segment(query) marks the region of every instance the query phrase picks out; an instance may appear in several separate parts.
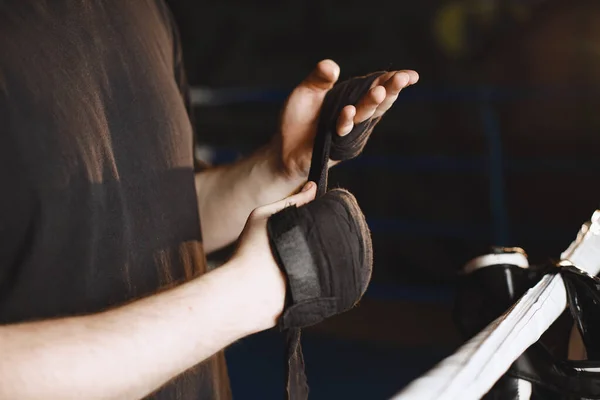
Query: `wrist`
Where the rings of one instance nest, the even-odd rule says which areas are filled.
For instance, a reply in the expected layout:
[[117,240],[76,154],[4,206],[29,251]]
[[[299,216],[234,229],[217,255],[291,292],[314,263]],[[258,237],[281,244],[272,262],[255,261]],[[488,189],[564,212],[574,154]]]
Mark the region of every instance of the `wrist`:
[[286,291],[286,280],[284,275],[270,255],[266,261],[264,257],[254,257],[250,255],[235,255],[229,262],[230,267],[236,270],[236,278],[244,287],[245,299],[243,305],[247,319],[243,324],[248,335],[275,327],[284,307]]
[[308,172],[304,173],[290,160],[286,160],[283,154],[278,134],[274,139],[256,153],[255,171],[256,175],[267,176],[269,184],[264,186],[261,191],[264,195],[263,199],[257,203],[261,205],[268,204],[298,191],[306,182]]

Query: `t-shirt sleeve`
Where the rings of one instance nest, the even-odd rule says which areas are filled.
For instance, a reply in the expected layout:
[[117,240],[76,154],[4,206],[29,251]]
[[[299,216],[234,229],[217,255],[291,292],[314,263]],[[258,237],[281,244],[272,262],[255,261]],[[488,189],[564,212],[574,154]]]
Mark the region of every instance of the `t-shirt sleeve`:
[[193,134],[193,147],[194,169],[198,172],[210,167],[207,163],[201,160],[196,157],[196,149],[198,138],[193,107],[191,101],[190,87],[187,79],[180,32],[176,21],[172,12],[164,2],[161,0],[159,2],[163,10],[168,24],[172,34],[173,46],[173,54],[174,76],[176,82],[184,102],[192,128]]

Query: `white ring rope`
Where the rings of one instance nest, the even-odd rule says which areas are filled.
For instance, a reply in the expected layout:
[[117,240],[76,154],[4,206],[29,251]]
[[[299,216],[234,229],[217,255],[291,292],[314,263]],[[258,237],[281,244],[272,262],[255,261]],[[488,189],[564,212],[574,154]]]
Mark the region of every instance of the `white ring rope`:
[[[563,312],[567,304],[566,293],[563,281],[559,274],[545,276],[505,313],[457,350],[454,354],[443,360],[427,373],[415,380],[395,396],[391,400],[477,400],[484,396],[502,376],[517,358],[545,332]],[[561,256],[562,261],[569,262],[592,275],[600,273],[600,211],[596,211],[590,220],[581,227],[576,239]]]

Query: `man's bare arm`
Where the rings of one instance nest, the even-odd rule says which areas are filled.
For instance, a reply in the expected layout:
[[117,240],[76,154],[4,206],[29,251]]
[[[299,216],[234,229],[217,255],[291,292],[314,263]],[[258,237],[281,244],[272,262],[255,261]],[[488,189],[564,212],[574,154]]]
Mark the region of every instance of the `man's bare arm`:
[[0,327],[0,399],[34,399],[139,399],[151,393],[171,379],[242,337],[272,326],[282,307],[282,295],[285,291],[283,278],[277,268],[249,268],[242,259],[232,261],[221,268],[174,289],[109,311],[93,315],[11,325]]
[[313,199],[316,187],[314,183],[308,190],[272,204],[256,209],[248,220],[236,253],[223,267],[178,287],[115,309],[93,315],[10,325],[0,327],[0,399],[62,399],[139,399],[151,393],[171,379],[242,337],[274,326],[282,310],[285,296],[285,279],[272,256],[266,232],[266,222],[269,216],[291,203],[301,205]]
[[236,240],[242,230],[250,212],[259,205],[268,204],[287,196],[296,191],[306,179],[302,177],[291,178],[282,174],[272,147],[264,147],[245,159],[229,165],[208,169],[196,175],[196,187],[203,238],[204,249],[208,253],[226,246]]

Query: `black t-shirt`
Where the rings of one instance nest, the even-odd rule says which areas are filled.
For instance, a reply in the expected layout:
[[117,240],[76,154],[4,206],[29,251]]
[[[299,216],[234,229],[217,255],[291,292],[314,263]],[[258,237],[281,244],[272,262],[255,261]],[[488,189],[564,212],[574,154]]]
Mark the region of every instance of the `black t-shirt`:
[[[192,127],[187,109],[185,81],[176,27],[162,0],[7,0],[0,2],[0,324],[97,312],[149,294],[203,273],[206,265],[202,244],[194,181]],[[222,353],[179,377],[151,397],[159,399],[228,399],[229,387]]]

